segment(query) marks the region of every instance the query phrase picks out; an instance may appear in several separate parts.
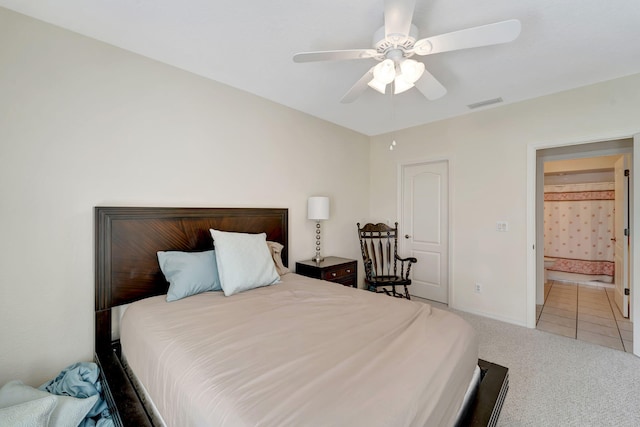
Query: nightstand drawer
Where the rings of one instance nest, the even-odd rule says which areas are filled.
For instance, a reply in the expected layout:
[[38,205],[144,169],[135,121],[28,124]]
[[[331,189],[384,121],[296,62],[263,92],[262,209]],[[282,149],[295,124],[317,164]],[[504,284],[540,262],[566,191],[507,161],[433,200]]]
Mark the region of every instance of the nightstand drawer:
[[323,280],[327,280],[331,282],[341,284],[345,286],[353,287],[357,287],[357,279],[356,275],[349,275],[347,276],[343,276],[339,278],[325,279]]
[[322,279],[331,281],[340,279],[346,276],[355,275],[354,267],[350,265],[346,267],[344,266],[336,267],[329,269],[324,270],[322,273]]

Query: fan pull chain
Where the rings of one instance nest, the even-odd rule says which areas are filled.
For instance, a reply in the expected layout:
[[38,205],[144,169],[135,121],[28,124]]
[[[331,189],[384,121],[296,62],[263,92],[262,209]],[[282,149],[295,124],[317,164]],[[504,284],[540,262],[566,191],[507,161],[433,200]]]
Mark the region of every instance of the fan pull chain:
[[395,138],[395,114],[394,95],[394,91],[391,91],[390,98],[391,96],[391,119],[393,131],[392,136],[392,141],[389,147],[389,151],[393,151],[397,144]]

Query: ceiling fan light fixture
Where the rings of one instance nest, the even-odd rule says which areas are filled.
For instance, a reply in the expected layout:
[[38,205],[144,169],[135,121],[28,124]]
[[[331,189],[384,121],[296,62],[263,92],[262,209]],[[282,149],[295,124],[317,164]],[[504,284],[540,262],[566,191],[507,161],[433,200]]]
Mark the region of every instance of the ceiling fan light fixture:
[[414,87],[413,83],[409,82],[401,75],[400,75],[395,78],[394,83],[394,94],[399,94],[404,92]]
[[374,77],[368,84],[368,86],[382,94],[385,94],[386,90],[387,83],[382,82],[378,80]]
[[405,59],[400,65],[402,79],[413,85],[423,74],[425,70],[425,66],[424,63],[410,59]]
[[381,62],[375,66],[373,71],[374,79],[382,83],[387,84],[392,82],[396,76],[395,65],[394,61],[390,59],[386,59]]

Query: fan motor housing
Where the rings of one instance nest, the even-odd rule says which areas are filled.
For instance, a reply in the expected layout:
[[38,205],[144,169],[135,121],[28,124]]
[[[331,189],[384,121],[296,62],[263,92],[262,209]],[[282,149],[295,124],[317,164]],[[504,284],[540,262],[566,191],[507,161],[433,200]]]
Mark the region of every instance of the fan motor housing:
[[404,42],[397,44],[385,37],[385,30],[384,26],[380,28],[374,33],[373,40],[373,44],[378,53],[383,55],[392,49],[398,49],[402,51],[404,57],[412,56],[413,52],[406,52],[412,49],[418,37],[418,28],[413,24],[411,24],[409,35],[405,36]]

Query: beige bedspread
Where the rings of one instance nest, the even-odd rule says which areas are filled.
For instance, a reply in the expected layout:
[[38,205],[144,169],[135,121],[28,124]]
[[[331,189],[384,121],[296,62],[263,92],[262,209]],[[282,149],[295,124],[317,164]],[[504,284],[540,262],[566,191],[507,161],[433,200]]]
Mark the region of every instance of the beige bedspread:
[[477,363],[477,339],[471,327],[460,317],[422,303],[397,299],[288,273],[279,284],[226,297],[220,292],[210,292],[169,303],[161,296],[138,301],[127,309],[121,324],[121,342],[127,362],[148,392],[167,425],[173,427],[203,426],[444,426],[452,424]]

